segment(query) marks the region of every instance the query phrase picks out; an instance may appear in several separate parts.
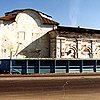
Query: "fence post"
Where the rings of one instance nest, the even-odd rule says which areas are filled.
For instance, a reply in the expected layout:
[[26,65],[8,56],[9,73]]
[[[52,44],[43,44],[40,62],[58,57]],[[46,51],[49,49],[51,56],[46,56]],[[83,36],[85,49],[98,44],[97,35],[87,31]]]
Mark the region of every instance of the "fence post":
[[69,73],[69,60],[67,60],[66,67],[66,73]]
[[55,66],[56,60],[54,60],[53,65],[50,66],[50,73],[55,73]]
[[38,58],[38,63],[36,63],[36,65],[34,67],[34,73],[39,73],[40,64],[40,60]]
[[28,74],[28,60],[26,60],[26,74]]
[[94,70],[95,73],[96,71],[97,60],[95,60],[94,66],[93,70]]
[[83,60],[81,60],[80,67],[80,73],[82,73],[82,72]]
[[22,65],[22,74],[26,74],[27,72],[27,60],[22,60],[23,63],[26,63]]
[[12,60],[10,58],[10,74],[12,74]]

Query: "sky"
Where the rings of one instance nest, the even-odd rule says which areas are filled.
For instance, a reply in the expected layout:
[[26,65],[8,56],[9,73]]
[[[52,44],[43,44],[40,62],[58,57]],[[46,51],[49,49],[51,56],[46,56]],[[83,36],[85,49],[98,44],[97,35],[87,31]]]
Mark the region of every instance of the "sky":
[[71,26],[75,27],[80,26],[80,27],[89,28],[100,29],[100,0],[0,0],[0,16],[4,16],[4,13],[14,10],[19,9],[25,9],[29,8],[37,10],[47,14],[53,17],[53,21],[54,20],[60,23],[61,26],[69,26],[67,27]]

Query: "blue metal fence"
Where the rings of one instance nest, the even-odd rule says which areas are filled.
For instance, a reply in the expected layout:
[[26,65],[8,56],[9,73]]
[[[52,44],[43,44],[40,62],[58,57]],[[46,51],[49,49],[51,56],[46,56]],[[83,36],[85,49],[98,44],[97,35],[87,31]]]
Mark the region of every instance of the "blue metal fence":
[[77,72],[100,72],[100,60],[92,59],[1,59],[0,62],[0,73],[17,74],[26,74],[41,73],[62,73]]

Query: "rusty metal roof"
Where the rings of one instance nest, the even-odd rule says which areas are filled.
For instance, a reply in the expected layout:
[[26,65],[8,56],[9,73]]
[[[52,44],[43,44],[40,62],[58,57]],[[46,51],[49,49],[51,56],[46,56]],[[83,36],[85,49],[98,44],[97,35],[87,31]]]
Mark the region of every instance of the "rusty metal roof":
[[11,21],[9,20],[14,20],[16,16],[17,15],[8,15],[10,16],[6,16],[0,17],[0,20]]
[[54,25],[59,25],[59,23],[49,19],[42,17],[43,24],[47,24]]
[[15,20],[16,17],[18,13],[20,13],[26,11],[34,11],[41,17],[42,21],[43,24],[48,25],[59,25],[59,23],[55,21],[49,19],[42,16],[41,15],[40,13],[42,13],[42,14],[47,16],[48,17],[52,18],[52,17],[48,15],[38,11],[31,9],[23,9],[21,10],[14,10],[10,12],[5,13],[5,16],[1,17],[0,18],[2,20],[8,21]]
[[78,27],[80,26],[76,27],[70,27],[58,26],[56,30],[56,31],[63,32],[63,31],[66,32],[70,32],[83,33],[100,33],[100,30],[92,29],[84,28]]

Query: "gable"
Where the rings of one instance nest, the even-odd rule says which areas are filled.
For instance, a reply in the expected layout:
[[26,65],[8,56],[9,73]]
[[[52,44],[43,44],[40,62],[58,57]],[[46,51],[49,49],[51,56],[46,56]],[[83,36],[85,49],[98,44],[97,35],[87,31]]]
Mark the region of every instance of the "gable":
[[19,24],[29,25],[38,26],[38,24],[35,19],[26,13],[19,13],[16,17],[15,21]]
[[[38,17],[41,22],[41,23],[45,25],[45,24],[48,25],[59,25],[59,23],[52,20],[52,17],[48,15],[38,11],[31,9],[22,9],[20,10],[14,10],[10,12],[5,13],[5,16],[1,17],[0,16],[0,20],[8,21],[12,21],[13,20],[14,21],[16,17],[19,13],[26,13],[30,15],[28,16],[35,14],[37,17],[38,15]],[[30,13],[31,11],[31,15]],[[32,15],[31,17],[33,17]]]

